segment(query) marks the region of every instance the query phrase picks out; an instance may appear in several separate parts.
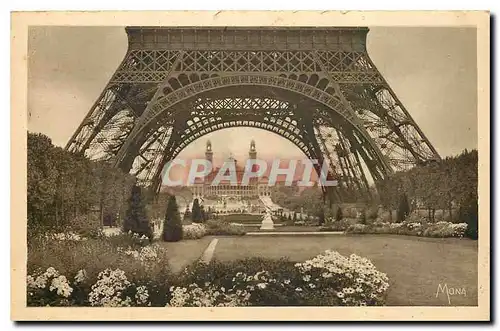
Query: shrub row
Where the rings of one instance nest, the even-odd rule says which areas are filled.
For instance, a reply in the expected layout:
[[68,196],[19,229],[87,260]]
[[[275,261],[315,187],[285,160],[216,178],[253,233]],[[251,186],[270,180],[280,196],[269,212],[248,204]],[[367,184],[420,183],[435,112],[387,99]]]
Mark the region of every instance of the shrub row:
[[245,227],[243,225],[219,220],[210,220],[202,224],[198,223],[194,223],[189,225],[183,225],[183,239],[198,239],[203,237],[206,235],[245,235],[246,233]]
[[389,284],[387,276],[376,269],[369,260],[353,255],[347,257],[333,251],[328,251],[302,263],[294,263],[286,260],[248,259],[225,263],[215,261],[207,265],[195,263],[187,268],[180,275],[173,275],[167,272],[161,273],[145,269],[154,265],[163,264],[155,260],[160,254],[148,245],[139,251],[129,250],[118,250],[120,260],[142,264],[142,268],[134,269],[124,263],[119,267],[111,261],[99,272],[89,272],[86,265],[83,260],[73,262],[70,268],[60,264],[61,269],[51,266],[44,269],[33,270],[27,278],[27,306],[103,306],[108,307],[131,306],[347,306],[384,305]]
[[433,223],[406,222],[400,223],[387,223],[377,222],[370,224],[354,224],[346,228],[346,233],[359,234],[389,234],[408,235],[428,237],[437,237],[441,238],[450,237],[463,237],[467,229],[467,223],[454,223],[442,221],[441,222]]

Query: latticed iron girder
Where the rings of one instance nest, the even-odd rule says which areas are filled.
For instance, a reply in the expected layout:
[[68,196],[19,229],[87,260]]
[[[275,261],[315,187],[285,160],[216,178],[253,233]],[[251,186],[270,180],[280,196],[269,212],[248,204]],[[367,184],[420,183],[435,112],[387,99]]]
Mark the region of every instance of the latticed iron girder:
[[161,83],[170,78],[173,89],[187,82],[191,82],[209,77],[215,73],[243,73],[252,72],[259,73],[307,75],[317,74],[322,71],[319,64],[315,58],[317,55],[325,64],[326,68],[336,81],[340,83],[348,83],[365,82],[382,83],[381,77],[365,58],[365,52],[339,51],[197,51],[142,50],[131,50],[127,59],[118,70],[112,81],[116,83],[129,83],[133,82],[152,83]]
[[[220,99],[208,98],[198,98],[192,103],[190,108],[182,110],[188,113],[188,117],[184,117],[181,126],[177,128],[177,139],[171,139],[172,143],[168,146],[156,143],[157,150],[151,154],[164,156],[164,160],[159,164],[153,164],[150,160],[150,165],[146,165],[148,161],[142,156],[136,158],[134,164],[141,164],[140,172],[136,173],[142,182],[150,182],[159,179],[160,173],[166,163],[174,158],[189,144],[199,138],[211,132],[226,128],[239,127],[251,127],[266,130],[277,134],[287,139],[297,146],[308,158],[322,160],[321,152],[314,145],[315,141],[310,135],[307,125],[307,116],[303,116],[297,106],[283,101],[266,98],[237,98],[233,99],[227,98]],[[153,127],[151,136],[141,145],[150,148],[152,139],[159,139],[158,130]],[[176,118],[177,114],[171,114],[162,120],[169,124]],[[157,171],[144,171],[153,168]]]
[[[371,61],[366,51],[366,28],[272,28],[139,28],[128,28],[129,51],[92,109],[67,145],[68,150],[82,152],[92,157],[113,159],[116,165],[128,170],[133,167],[149,183],[157,176],[164,161],[179,153],[187,145],[177,141],[187,141],[192,132],[202,135],[202,130],[186,127],[181,130],[183,120],[188,120],[193,112],[201,115],[207,111],[225,111],[214,121],[209,119],[215,114],[206,113],[206,130],[244,124],[245,117],[252,116],[252,122],[271,126],[271,131],[281,134],[288,131],[264,118],[267,112],[301,104],[315,115],[311,117],[311,123],[337,130],[340,135],[337,139],[356,152],[349,157],[348,175],[362,186],[365,176],[356,158],[362,158],[374,179],[380,179],[393,170],[440,158],[437,153]],[[291,140],[297,144],[306,136],[296,135]],[[305,143],[320,149],[322,144],[317,141]],[[321,140],[313,134],[311,140]],[[160,127],[163,132],[154,134]]]
[[153,84],[142,84],[138,85],[128,84],[108,84],[107,88],[103,91],[98,100],[94,105],[72,137],[66,147],[69,150],[75,152],[84,152],[93,159],[98,158],[108,159],[114,157],[123,143],[133,126],[136,119],[142,115],[147,103],[153,97],[157,87]]

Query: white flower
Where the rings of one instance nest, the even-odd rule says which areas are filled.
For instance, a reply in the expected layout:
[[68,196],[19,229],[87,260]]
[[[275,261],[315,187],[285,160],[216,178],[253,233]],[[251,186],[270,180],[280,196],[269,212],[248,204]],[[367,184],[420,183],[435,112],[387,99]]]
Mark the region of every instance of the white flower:
[[207,227],[203,224],[197,223],[193,223],[188,225],[183,225],[183,238],[186,239],[197,239],[201,238],[206,235],[207,231]]
[[313,283],[309,283],[309,287],[313,289],[316,287]]
[[290,285],[290,279],[286,279],[285,281],[284,279],[284,284],[288,285],[289,283]]
[[35,283],[35,281],[33,277],[34,276],[28,275],[27,278],[27,288],[33,288],[37,287]]
[[298,287],[294,290],[297,292],[302,292],[302,289]]
[[49,238],[53,240],[64,241],[80,241],[85,239],[87,238],[83,238],[79,235],[75,233],[71,232],[66,232],[68,233],[56,233],[52,234]]
[[86,278],[86,273],[84,269],[78,271],[74,279],[74,284],[82,283]]
[[344,287],[342,291],[346,294],[351,294],[355,292],[355,290],[353,288],[349,287],[345,288]]
[[337,297],[342,298],[344,298],[344,293],[342,292],[337,292]]
[[267,284],[265,283],[259,283],[258,282],[257,287],[261,289],[265,289],[267,286]]
[[53,267],[49,267],[44,274],[47,277],[57,277],[59,275],[58,271],[54,268]]
[[135,297],[137,304],[141,305],[145,305],[146,304],[150,305],[150,303],[148,304],[149,293],[148,292],[147,288],[144,286],[140,286],[136,288],[136,292]]
[[169,306],[174,306],[178,307],[187,306],[209,307],[218,306],[224,307],[231,306],[245,306],[251,295],[245,291],[237,290],[235,294],[220,292],[213,287],[208,285],[202,288],[195,284],[191,284],[189,292],[184,288],[174,288],[171,292],[172,297],[168,305]]
[[160,246],[155,244],[153,245],[142,247],[139,251],[133,250],[129,247],[128,249],[124,251],[124,254],[131,257],[136,260],[140,261],[142,265],[146,266],[151,266],[155,263],[159,262],[162,254],[165,254],[165,249]]
[[52,279],[52,281],[51,285],[49,289],[51,291],[57,290],[57,294],[64,297],[69,297],[73,290],[70,286],[65,276],[62,275]]
[[125,272],[119,269],[113,270],[107,269],[100,273],[99,273],[97,282],[91,287],[91,291],[89,294],[89,301],[92,306],[117,307],[122,306],[130,306],[132,300],[128,297],[123,297],[122,292],[132,284],[127,279]]
[[34,284],[34,287],[42,289],[46,287],[47,279],[44,275],[39,275],[35,280],[33,286]]

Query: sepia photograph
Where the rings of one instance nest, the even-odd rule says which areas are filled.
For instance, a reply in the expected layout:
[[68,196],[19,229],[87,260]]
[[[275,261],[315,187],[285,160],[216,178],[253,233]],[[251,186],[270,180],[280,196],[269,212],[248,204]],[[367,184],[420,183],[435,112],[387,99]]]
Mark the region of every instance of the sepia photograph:
[[[12,114],[23,113],[11,134],[18,136],[13,179],[23,183],[15,189],[19,216],[12,221],[13,320],[109,319],[122,320],[191,320],[192,314],[178,307],[208,308],[204,319],[247,320],[361,320],[364,313],[371,320],[409,319],[489,320],[489,14],[485,12],[442,13],[442,20],[423,12],[361,13],[327,17],[321,12],[266,12],[170,13],[173,19],[156,14],[120,13],[106,21],[104,13],[46,16],[19,13],[13,14],[13,70],[20,70],[13,80]],[[273,307],[257,317],[254,307]],[[234,315],[219,307],[238,307]]]

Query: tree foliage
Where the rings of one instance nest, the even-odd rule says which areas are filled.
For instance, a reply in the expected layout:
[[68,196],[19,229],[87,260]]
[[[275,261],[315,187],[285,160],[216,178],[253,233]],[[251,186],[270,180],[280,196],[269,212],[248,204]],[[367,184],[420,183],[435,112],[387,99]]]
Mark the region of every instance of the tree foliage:
[[410,212],[410,208],[408,200],[406,193],[403,193],[400,198],[397,213],[397,222],[403,222],[409,214]]
[[141,187],[134,185],[131,191],[131,195],[129,201],[129,205],[125,217],[123,227],[124,232],[129,232],[136,233],[141,236],[145,236],[152,239],[152,231],[146,211],[145,202],[142,192]]
[[147,202],[146,207],[147,213],[151,220],[163,220],[165,215],[165,208],[168,204],[171,194],[167,192],[161,192],[161,191],[156,194],[149,189],[143,196]]
[[335,219],[338,223],[339,222],[343,219],[343,213],[341,207],[339,207],[341,206],[337,207],[336,216],[335,214]]
[[298,187],[286,186],[281,186],[275,188],[271,193],[271,199],[280,206],[293,211],[302,211],[308,215],[314,215],[319,217],[319,211],[324,207],[322,190],[317,187],[310,187],[299,191]]
[[192,221],[196,223],[200,223],[203,222],[203,217],[198,198],[194,199],[192,208],[191,217]]
[[127,207],[127,199],[135,180],[132,176],[106,162],[98,162],[92,161],[83,156],[66,151],[62,148],[53,146],[50,138],[42,134],[34,133],[28,133],[27,146],[27,210],[29,227],[64,227],[71,226],[72,220],[83,215],[89,215],[96,216],[103,221],[109,223],[116,223],[122,218]]
[[460,221],[467,223],[468,226],[465,235],[466,236],[472,239],[478,239],[478,201],[476,196],[470,195],[467,200],[461,207],[462,212],[460,214]]
[[478,171],[477,172],[478,163],[478,154],[477,150],[469,151],[465,150],[459,156],[449,157],[439,161],[417,166],[407,171],[399,172],[392,175],[377,184],[380,201],[385,208],[393,210],[398,208],[400,201],[400,197],[403,191],[407,196],[409,209],[420,208],[424,208],[428,210],[428,217],[430,221],[434,221],[434,213],[436,209],[449,210],[450,217],[453,206],[457,207],[465,203],[470,195],[477,199]]
[[164,221],[162,237],[164,241],[173,242],[179,241],[182,239],[183,233],[182,225],[177,203],[176,198],[173,194],[168,202],[166,213]]

